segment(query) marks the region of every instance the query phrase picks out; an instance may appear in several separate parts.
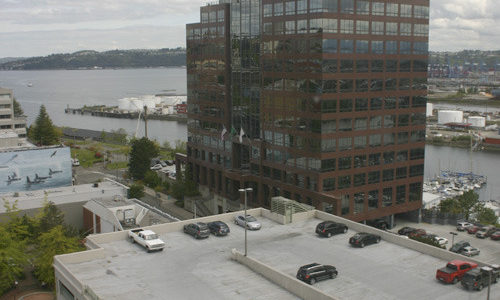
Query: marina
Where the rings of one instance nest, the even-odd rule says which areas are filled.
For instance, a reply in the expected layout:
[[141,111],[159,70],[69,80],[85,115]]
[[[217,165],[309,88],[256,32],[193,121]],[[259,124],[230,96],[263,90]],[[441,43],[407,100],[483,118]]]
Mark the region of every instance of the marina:
[[487,183],[487,177],[482,175],[478,175],[471,172],[469,173],[465,173],[446,170],[441,172],[442,173],[431,180],[424,181],[423,191],[440,196],[441,200],[459,196],[468,191],[479,189]]

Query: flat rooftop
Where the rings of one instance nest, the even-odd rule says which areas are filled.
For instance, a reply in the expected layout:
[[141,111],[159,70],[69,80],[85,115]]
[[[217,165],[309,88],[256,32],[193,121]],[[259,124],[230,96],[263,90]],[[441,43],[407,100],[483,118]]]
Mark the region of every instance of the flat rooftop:
[[[147,253],[142,247],[127,240],[126,231],[89,237],[94,248],[103,248],[65,256],[56,256],[56,269],[81,283],[102,299],[136,299],[143,297],[150,299],[165,299],[166,295],[171,299],[298,299],[298,297],[231,258],[231,250],[234,248],[243,253],[244,229],[231,221],[238,212],[196,219],[200,221],[223,220],[230,226],[231,233],[224,238],[211,235],[208,239],[198,240],[182,232],[182,226],[195,220],[158,225],[149,227],[159,234],[167,245],[163,252]],[[313,213],[312,217],[284,225],[264,217],[258,213],[262,208],[249,211],[263,224],[260,231],[248,231],[248,256],[294,278],[299,267],[313,262],[335,265],[340,273],[336,279],[319,282],[313,286],[334,298],[343,299],[469,299],[486,296],[486,289],[480,292],[465,291],[460,285],[445,285],[435,280],[436,269],[446,266],[447,261],[460,257],[448,251],[438,249],[434,250],[423,244],[380,231],[383,240],[378,244],[355,249],[348,244],[348,240],[356,231],[351,227],[366,228],[360,224],[345,220],[350,229],[347,234],[342,234],[329,238],[320,238],[314,233],[316,225],[323,220],[324,213]],[[435,257],[421,252],[422,248],[439,252]],[[492,286],[492,295],[500,295],[500,284]],[[416,245],[415,249],[397,244]],[[368,231],[378,230],[366,227]],[[446,259],[438,258],[444,255]]]

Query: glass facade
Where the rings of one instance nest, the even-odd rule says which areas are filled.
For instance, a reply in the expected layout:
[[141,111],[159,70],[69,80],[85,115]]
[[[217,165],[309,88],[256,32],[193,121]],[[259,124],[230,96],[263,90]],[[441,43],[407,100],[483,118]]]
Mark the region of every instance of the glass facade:
[[[188,77],[188,160],[196,181],[231,199],[237,196],[237,188],[252,185],[260,192],[254,194],[258,205],[269,206],[271,196],[286,194],[298,201],[310,202],[318,207],[325,204],[331,205],[333,213],[357,220],[365,219],[368,213],[381,216],[418,209],[421,204],[421,196],[417,197],[422,187],[425,132],[425,110],[427,83],[429,0],[384,0],[374,1],[352,0],[301,0],[287,1],[265,0],[231,0],[201,8],[201,23],[187,25]],[[211,160],[206,157],[222,157]]]

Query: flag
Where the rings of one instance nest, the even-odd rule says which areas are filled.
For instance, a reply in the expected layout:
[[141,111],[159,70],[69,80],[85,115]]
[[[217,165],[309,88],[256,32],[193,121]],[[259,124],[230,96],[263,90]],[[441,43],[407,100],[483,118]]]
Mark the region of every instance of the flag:
[[245,133],[242,127],[240,129],[239,142],[242,143],[242,140]]
[[224,136],[227,132],[226,128],[225,127],[224,125],[223,128],[221,135],[221,140],[224,141]]
[[231,135],[233,136],[237,134],[236,131],[236,130],[233,125],[231,128]]

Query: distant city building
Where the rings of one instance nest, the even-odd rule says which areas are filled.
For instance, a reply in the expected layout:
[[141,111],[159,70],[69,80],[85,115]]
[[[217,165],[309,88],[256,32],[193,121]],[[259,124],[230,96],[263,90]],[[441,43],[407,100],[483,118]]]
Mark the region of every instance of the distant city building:
[[12,90],[0,88],[0,149],[13,148],[31,146],[26,140],[26,117],[22,116],[15,116],[14,114],[13,95]]
[[332,1],[300,0],[294,1],[223,0],[200,8],[201,22],[186,25],[187,49],[188,127],[187,160],[192,178],[216,200],[217,211],[225,211],[230,204],[242,201],[238,189],[252,187],[254,192],[249,197],[249,205],[269,207],[271,196],[282,196],[312,205],[319,209],[357,221],[389,216],[421,209],[424,160],[428,56],[429,0]]

